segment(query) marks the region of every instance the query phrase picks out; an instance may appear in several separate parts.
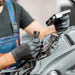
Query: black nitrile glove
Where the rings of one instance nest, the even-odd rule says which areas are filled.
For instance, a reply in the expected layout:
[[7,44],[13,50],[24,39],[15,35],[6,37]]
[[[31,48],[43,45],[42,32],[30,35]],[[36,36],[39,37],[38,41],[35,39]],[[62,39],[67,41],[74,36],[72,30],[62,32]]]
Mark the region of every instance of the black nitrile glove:
[[35,57],[36,57],[36,56],[38,53],[40,49],[41,44],[39,39],[37,38],[30,41],[27,42],[29,43],[24,43],[20,46],[14,50],[13,49],[12,54],[16,62],[18,62],[22,60],[29,60]]
[[55,22],[54,24],[57,32],[61,34],[61,33],[67,29],[70,25],[70,22],[68,14],[67,16],[61,18],[56,21]]

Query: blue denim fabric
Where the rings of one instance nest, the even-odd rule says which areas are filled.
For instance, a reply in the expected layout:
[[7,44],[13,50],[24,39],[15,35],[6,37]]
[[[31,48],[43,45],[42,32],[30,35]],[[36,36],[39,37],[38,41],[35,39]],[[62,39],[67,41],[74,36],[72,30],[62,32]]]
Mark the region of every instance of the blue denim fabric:
[[0,54],[7,53],[11,51],[16,48],[17,48],[17,45],[16,40],[18,40],[18,44],[20,44],[19,34],[18,36],[18,34],[14,34],[14,35],[6,37],[0,38]]

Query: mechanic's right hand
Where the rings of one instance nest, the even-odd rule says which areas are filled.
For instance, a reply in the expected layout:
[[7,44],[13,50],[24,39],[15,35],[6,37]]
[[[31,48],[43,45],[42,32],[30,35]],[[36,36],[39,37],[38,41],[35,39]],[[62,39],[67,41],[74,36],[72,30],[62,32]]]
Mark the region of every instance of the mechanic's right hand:
[[16,62],[18,62],[22,60],[29,60],[35,57],[37,56],[35,55],[37,55],[39,51],[41,46],[40,39],[36,38],[37,39],[34,39],[30,41],[27,42],[29,43],[24,43],[14,50],[13,49],[12,54]]
[[63,31],[64,31],[70,26],[70,22],[69,17],[67,14],[66,16],[59,19],[54,23],[56,30],[60,35]]

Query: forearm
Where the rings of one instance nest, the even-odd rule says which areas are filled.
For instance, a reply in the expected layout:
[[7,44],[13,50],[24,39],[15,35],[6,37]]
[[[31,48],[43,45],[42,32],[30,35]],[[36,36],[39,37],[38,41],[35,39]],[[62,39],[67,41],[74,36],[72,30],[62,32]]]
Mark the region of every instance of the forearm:
[[9,53],[8,53],[0,57],[0,70],[1,70],[15,63],[16,63],[16,62],[13,57],[11,52]]
[[23,30],[27,31],[29,34],[33,35],[33,31],[36,30],[36,31],[40,31],[40,35],[39,38],[43,37],[43,36],[47,35],[56,31],[54,26],[53,26],[48,29],[36,21],[34,21]]
[[47,29],[40,33],[39,39],[40,38],[41,38],[46,35],[56,32],[55,27],[53,26],[48,29],[44,28]]

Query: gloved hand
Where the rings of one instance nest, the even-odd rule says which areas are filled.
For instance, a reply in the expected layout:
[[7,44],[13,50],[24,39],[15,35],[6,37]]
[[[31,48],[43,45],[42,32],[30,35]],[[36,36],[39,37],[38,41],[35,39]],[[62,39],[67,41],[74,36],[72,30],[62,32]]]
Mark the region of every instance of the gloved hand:
[[16,62],[18,62],[22,60],[28,60],[33,58],[36,57],[36,56],[38,53],[40,49],[41,44],[39,39],[37,38],[35,39],[34,39],[30,41],[27,42],[29,43],[24,43],[20,46],[14,50],[13,49],[12,54]]
[[60,33],[61,33],[65,30],[70,26],[70,22],[69,17],[67,14],[66,16],[61,18],[56,21],[55,22],[54,24],[57,32]]

